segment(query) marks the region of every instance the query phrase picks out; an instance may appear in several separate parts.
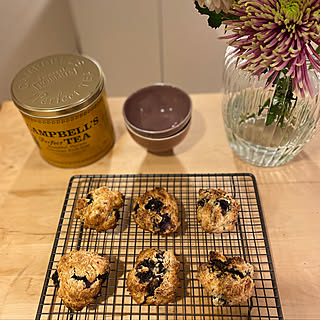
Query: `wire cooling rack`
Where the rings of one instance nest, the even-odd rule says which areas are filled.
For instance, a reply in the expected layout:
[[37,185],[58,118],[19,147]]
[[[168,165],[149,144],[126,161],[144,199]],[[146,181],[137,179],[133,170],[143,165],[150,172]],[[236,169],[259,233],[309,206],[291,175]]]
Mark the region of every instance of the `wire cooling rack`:
[[[80,175],[72,177],[69,184],[52,251],[37,312],[36,319],[64,320],[71,319],[87,320],[110,319],[141,320],[166,319],[202,319],[283,319],[280,301],[260,202],[255,177],[249,174],[162,174],[160,175]],[[111,263],[111,271],[108,280],[103,283],[101,294],[95,301],[81,311],[74,313],[64,306],[57,294],[51,278],[62,255],[74,249],[83,249],[96,252],[109,258]],[[175,301],[167,305],[157,306],[145,306],[137,305],[126,290],[126,275],[133,268],[135,260],[140,251],[151,246],[165,250],[173,250],[180,263],[180,284]],[[200,263],[208,262],[210,250],[216,250],[230,256],[241,256],[253,265],[255,270],[254,276],[255,292],[252,298],[245,305],[214,307],[211,298],[202,287],[197,278],[197,270]],[[134,199],[146,191],[156,187],[162,187],[175,196],[179,207],[181,226],[175,234],[164,236],[150,233],[139,228],[130,216]],[[77,198],[85,197],[89,190],[105,185],[112,189],[122,192],[125,196],[125,205],[120,213],[121,217],[116,228],[99,234],[92,230],[83,229],[81,223],[73,217]],[[241,203],[241,209],[235,231],[219,234],[209,234],[203,231],[196,220],[196,207],[199,188],[223,188]]]

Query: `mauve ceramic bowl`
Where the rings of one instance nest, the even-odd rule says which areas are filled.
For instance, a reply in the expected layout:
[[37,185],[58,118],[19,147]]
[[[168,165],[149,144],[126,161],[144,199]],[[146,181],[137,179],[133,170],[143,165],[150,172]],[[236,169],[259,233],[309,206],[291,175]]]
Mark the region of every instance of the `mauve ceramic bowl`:
[[139,135],[155,138],[159,138],[171,136],[181,130],[191,118],[192,106],[190,97],[182,90],[173,86],[162,84],[156,84],[141,89],[129,96],[125,102],[123,108],[123,115],[126,125],[128,126]]
[[152,138],[140,135],[136,132],[132,130],[130,126],[126,125],[128,131],[132,138],[140,145],[145,148],[149,151],[153,153],[162,153],[171,150],[176,146],[184,139],[188,132],[191,124],[191,118],[188,123],[178,132],[171,136],[162,138]]

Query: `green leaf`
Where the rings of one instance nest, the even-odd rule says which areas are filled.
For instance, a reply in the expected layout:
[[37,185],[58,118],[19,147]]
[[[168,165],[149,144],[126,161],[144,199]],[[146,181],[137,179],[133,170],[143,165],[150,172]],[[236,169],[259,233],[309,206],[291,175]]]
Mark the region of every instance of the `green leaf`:
[[267,115],[266,124],[267,126],[272,124],[275,120],[279,111],[277,105],[272,105],[269,110],[268,114]]
[[269,107],[270,103],[270,98],[268,98],[263,105],[259,107],[258,116],[260,116],[262,114],[263,110]]
[[[289,118],[297,103],[297,98],[293,92],[293,86],[291,77],[287,77],[288,68],[284,68],[278,75],[271,85],[276,88],[275,89],[271,102],[269,97],[262,107],[260,105],[258,115],[262,114],[263,110],[267,109],[267,116],[265,124],[270,126],[275,120],[282,128],[286,123]],[[292,124],[295,120],[293,119],[290,123]],[[266,81],[269,82],[271,78]]]
[[222,23],[223,19],[222,18],[222,12],[221,12],[218,14],[217,14],[214,12],[209,16],[208,21],[209,26],[216,29],[220,27]]
[[202,8],[198,3],[199,2],[195,1],[195,6],[199,13],[203,15],[207,15],[209,16],[208,21],[209,26],[213,28],[217,28],[221,26],[222,22],[222,19],[223,15],[221,11],[218,15],[215,11],[211,11],[206,7]]
[[256,118],[256,114],[254,113],[250,114],[249,113],[245,114],[241,114],[240,116],[240,119],[239,124],[242,124],[248,120],[252,118],[254,118],[252,119]]
[[204,8],[200,6],[198,2],[196,0],[195,2],[195,6],[199,13],[203,15],[207,15],[209,16],[208,21],[208,25],[211,27],[216,29],[220,27],[223,21],[228,20],[234,20],[239,19],[239,17],[235,15],[228,15],[224,12],[222,11],[219,13],[214,12],[216,11],[211,11],[205,6]]

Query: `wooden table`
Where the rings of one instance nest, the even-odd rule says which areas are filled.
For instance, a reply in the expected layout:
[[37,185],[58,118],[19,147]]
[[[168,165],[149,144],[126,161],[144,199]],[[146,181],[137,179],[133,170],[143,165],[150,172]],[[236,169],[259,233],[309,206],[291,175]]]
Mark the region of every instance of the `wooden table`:
[[116,135],[116,142],[112,150],[100,160],[91,165],[75,169],[65,169],[54,167],[43,160],[20,114],[11,102],[5,102],[0,111],[0,210],[1,214],[0,237],[0,319],[33,319],[36,312],[56,229],[67,187],[70,177],[75,174],[168,173],[224,173],[247,172],[253,173],[257,180],[260,195],[285,319],[320,319],[320,234],[319,230],[320,218],[320,210],[318,200],[320,193],[320,140],[318,134],[295,159],[286,165],[278,168],[261,168],[250,165],[240,160],[232,153],[225,136],[220,108],[222,95],[216,94],[191,95],[194,108],[191,128],[185,140],[170,153],[164,156],[149,153],[134,142],[127,132],[121,115],[124,98],[110,98],[109,102]]

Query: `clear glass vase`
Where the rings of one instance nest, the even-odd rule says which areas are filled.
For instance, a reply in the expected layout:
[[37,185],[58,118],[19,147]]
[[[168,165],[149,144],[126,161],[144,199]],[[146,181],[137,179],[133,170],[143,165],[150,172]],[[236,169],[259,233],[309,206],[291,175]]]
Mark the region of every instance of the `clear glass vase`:
[[236,59],[230,55],[232,48],[228,48],[225,57],[223,109],[223,116],[226,133],[231,147],[237,156],[246,161],[257,166],[272,167],[284,164],[296,156],[315,134],[320,122],[320,74],[313,69],[309,69],[309,74],[315,94],[314,98],[307,94],[304,98],[299,96],[289,97],[290,104],[286,104],[279,93],[283,92],[283,96],[288,95],[288,88],[290,88],[290,78],[280,77],[282,91],[277,89],[277,84],[265,89],[267,78],[262,76],[259,81],[258,76],[251,76],[248,72],[240,70],[236,67]]

